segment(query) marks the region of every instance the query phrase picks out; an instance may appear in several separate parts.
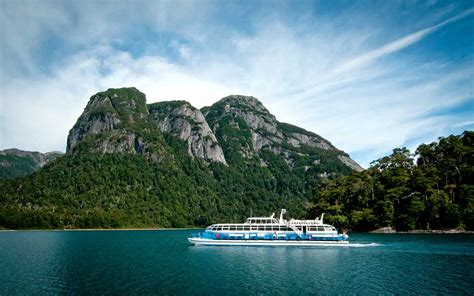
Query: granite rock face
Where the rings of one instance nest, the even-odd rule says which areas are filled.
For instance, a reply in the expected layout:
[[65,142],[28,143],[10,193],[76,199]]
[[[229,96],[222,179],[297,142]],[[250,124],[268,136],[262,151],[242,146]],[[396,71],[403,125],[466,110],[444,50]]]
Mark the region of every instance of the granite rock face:
[[[224,98],[210,107],[206,107],[202,109],[207,121],[215,134],[221,135],[218,140],[222,146],[227,142],[236,142],[239,147],[241,155],[247,158],[259,157],[261,150],[267,150],[284,157],[288,165],[293,168],[296,163],[301,163],[300,159],[305,158],[312,159],[308,163],[301,166],[306,171],[312,167],[321,166],[321,159],[317,159],[314,155],[329,155],[334,156],[335,161],[354,170],[359,171],[363,169],[345,153],[337,149],[327,140],[316,134],[292,125],[279,122],[264,106],[260,101],[251,96],[232,95]],[[326,175],[330,175],[330,172],[322,172]],[[235,132],[228,133],[229,128]],[[239,135],[233,138],[230,134]],[[266,163],[262,159],[261,164]]]
[[358,172],[360,172],[364,170],[359,164],[346,155],[339,155],[338,158],[345,164],[349,167]]
[[[209,107],[205,107],[200,110],[185,101],[174,101],[160,102],[147,105],[145,95],[134,88],[124,88],[120,89],[110,89],[92,96],[83,113],[70,131],[67,142],[67,153],[75,153],[81,142],[88,142],[88,151],[103,153],[127,153],[147,155],[153,159],[162,159],[169,151],[163,135],[169,134],[186,142],[188,155],[209,162],[214,162],[229,165],[229,157],[236,163],[240,157],[250,160],[255,158],[261,166],[268,166],[267,151],[282,158],[291,169],[302,168],[304,172],[313,173],[319,176],[332,176],[333,167],[343,167],[342,171],[361,170],[363,169],[345,153],[339,150],[321,136],[292,125],[280,122],[270,113],[260,101],[251,96],[232,95],[224,98]],[[172,152],[169,157],[173,158]]]
[[212,161],[227,164],[221,147],[200,110],[195,108],[185,101],[172,101],[170,102],[162,102],[149,105],[149,110],[150,114],[157,126],[162,132],[169,133],[187,142],[188,146],[188,154],[208,161]]
[[[136,145],[132,143],[137,136],[132,133],[128,133],[124,136],[123,130],[132,128],[146,123],[148,115],[148,110],[146,104],[145,95],[134,88],[124,88],[122,89],[110,89],[104,92],[101,92],[91,97],[84,111],[78,119],[76,123],[70,131],[68,136],[66,153],[72,153],[78,143],[88,135],[100,134],[105,132],[109,132],[109,138],[97,145],[98,151],[105,152],[140,152],[135,149]],[[115,140],[113,145],[107,144],[111,138]]]

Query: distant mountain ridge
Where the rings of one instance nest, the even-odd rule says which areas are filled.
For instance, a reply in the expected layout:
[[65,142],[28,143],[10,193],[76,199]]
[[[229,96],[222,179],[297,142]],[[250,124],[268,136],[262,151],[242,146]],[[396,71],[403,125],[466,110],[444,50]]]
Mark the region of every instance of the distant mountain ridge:
[[49,162],[65,154],[62,152],[55,151],[51,152],[43,153],[32,151],[26,151],[14,148],[10,149],[0,150],[0,179],[5,179],[14,178],[27,175],[32,173],[36,171],[45,165]]
[[219,221],[243,221],[251,212],[255,215],[266,215],[280,208],[286,208],[295,218],[306,215],[306,203],[316,196],[321,182],[363,169],[346,154],[318,135],[295,126],[279,122],[255,97],[232,95],[200,110],[185,101],[170,101],[147,104],[145,94],[133,88],[107,89],[92,96],[83,112],[69,132],[66,154],[32,175],[0,182],[3,193],[0,197],[0,226],[11,228],[168,227],[202,226]]

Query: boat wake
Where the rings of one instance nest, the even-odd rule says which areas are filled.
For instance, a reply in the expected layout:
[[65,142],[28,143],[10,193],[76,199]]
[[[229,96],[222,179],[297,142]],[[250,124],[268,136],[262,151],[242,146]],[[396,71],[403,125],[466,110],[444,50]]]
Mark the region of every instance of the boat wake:
[[366,244],[360,243],[349,243],[349,247],[358,248],[369,247],[373,247],[382,246],[381,244],[377,243],[370,243]]

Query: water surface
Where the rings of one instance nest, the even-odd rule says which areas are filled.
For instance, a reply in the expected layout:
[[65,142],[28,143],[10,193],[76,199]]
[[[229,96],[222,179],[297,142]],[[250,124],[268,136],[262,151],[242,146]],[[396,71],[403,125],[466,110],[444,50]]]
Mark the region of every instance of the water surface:
[[135,294],[232,295],[255,294],[296,295],[360,294],[472,294],[474,290],[474,235],[384,234],[354,234],[350,236],[352,247],[320,247],[310,248],[288,247],[195,247],[188,244],[186,238],[194,231],[184,230],[161,231],[26,231],[0,232],[0,294],[54,294],[58,293],[77,294]]

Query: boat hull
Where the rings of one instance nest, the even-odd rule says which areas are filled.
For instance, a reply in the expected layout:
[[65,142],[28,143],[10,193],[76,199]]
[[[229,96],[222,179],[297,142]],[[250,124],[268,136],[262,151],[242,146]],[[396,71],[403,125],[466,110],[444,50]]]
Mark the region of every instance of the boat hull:
[[321,241],[299,240],[219,240],[200,238],[188,238],[189,242],[194,245],[211,246],[349,246],[349,241]]

